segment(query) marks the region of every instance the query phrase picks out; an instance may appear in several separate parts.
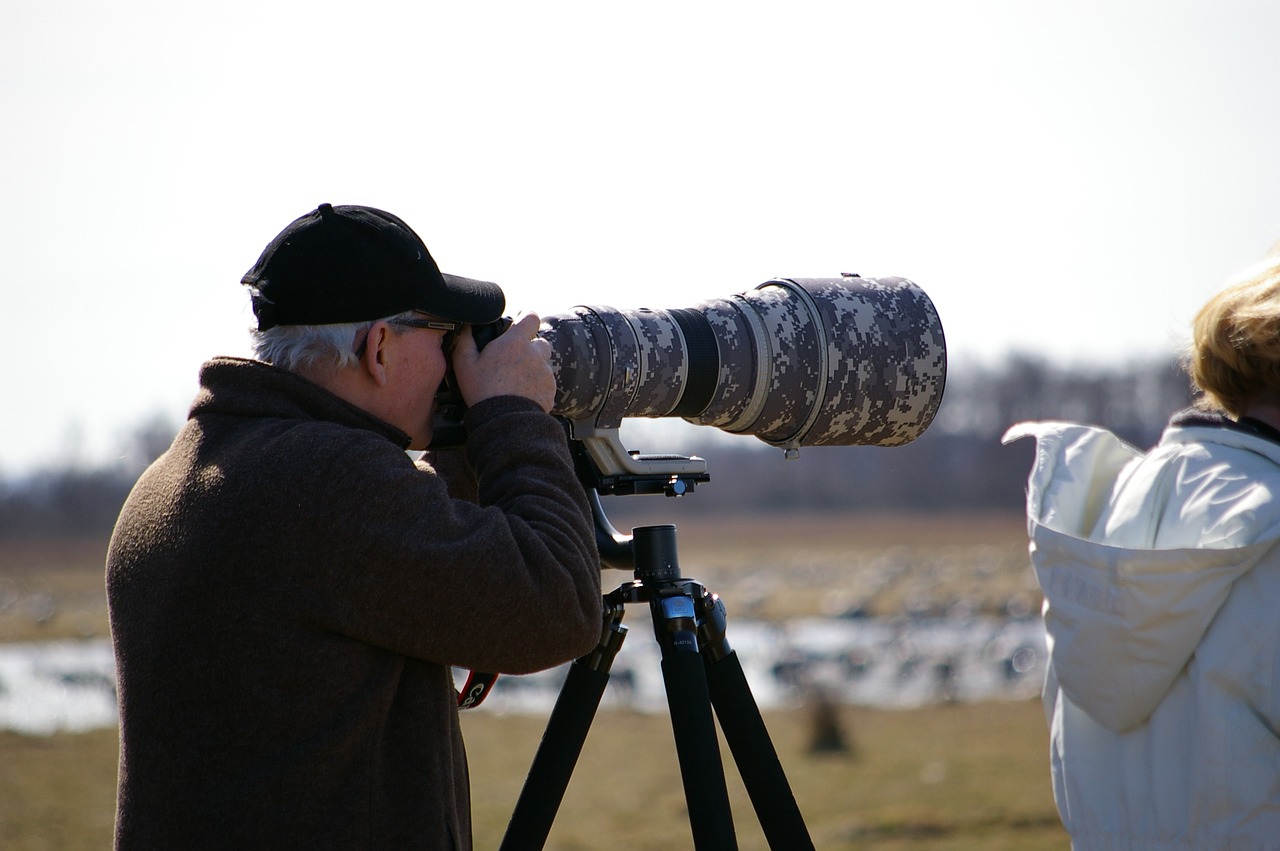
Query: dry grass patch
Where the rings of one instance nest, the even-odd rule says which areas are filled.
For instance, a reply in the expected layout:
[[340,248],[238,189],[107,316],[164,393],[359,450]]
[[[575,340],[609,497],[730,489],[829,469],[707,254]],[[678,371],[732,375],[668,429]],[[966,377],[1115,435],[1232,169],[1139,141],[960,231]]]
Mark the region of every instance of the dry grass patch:
[[[840,707],[840,723],[854,748],[847,754],[809,753],[814,720],[810,709],[766,713],[766,723],[813,839],[818,849],[1067,849],[1068,843],[1053,806],[1048,774],[1045,723],[1037,701],[889,711]],[[612,847],[636,851],[691,847],[691,835],[669,720],[664,717],[613,712],[596,719],[546,847],[563,851]],[[543,719],[495,716],[481,711],[464,716],[472,769],[477,848],[498,847],[544,725]],[[728,750],[722,747],[738,839],[742,850],[768,848]]]
[[[766,713],[766,722],[817,849],[897,851],[1067,849],[1068,843],[1054,811],[1048,776],[1045,724],[1037,701],[941,707],[909,711],[878,711],[842,706],[838,720],[855,749],[849,754],[809,754],[813,717],[806,709]],[[614,848],[640,851],[691,848],[691,837],[669,720],[665,717],[611,711],[596,718],[546,848],[562,851]],[[0,732],[0,847],[20,851],[110,848],[117,749],[114,729],[44,738]],[[497,848],[545,725],[545,717],[495,715],[482,709],[463,715],[472,775],[476,848]],[[745,851],[767,847],[728,751],[724,756],[739,845]]]

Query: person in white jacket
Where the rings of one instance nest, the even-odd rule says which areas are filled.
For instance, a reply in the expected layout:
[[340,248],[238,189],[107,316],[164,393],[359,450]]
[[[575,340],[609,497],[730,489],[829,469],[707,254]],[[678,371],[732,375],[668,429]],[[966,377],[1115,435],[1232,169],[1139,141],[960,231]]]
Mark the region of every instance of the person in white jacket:
[[1032,435],[1038,443],[1026,497],[1032,566],[1042,590],[1050,657],[1043,697],[1050,728],[1052,782],[1057,808],[1076,849],[1280,849],[1280,258],[1279,254],[1246,279],[1212,298],[1197,315],[1185,364],[1199,395],[1194,409],[1174,417],[1155,448],[1144,454],[1103,429],[1060,422],[1021,423],[1007,431],[1005,442]]

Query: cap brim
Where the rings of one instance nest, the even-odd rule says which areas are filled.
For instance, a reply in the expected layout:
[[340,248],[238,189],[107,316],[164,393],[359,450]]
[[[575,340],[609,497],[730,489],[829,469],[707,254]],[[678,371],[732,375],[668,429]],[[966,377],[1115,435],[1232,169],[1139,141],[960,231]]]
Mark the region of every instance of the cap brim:
[[505,295],[497,284],[444,273],[445,290],[432,305],[424,309],[440,318],[475,325],[487,324],[500,318],[505,308]]

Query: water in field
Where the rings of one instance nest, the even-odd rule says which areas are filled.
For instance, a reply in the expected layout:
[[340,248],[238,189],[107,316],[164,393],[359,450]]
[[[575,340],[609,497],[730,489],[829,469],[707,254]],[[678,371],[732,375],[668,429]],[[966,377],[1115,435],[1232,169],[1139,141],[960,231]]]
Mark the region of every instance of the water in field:
[[[906,708],[949,701],[976,701],[1029,698],[1038,694],[1043,681],[1046,650],[1044,630],[1040,619],[1003,620],[982,618],[913,620],[909,619],[814,619],[774,623],[740,621],[730,626],[728,639],[737,653],[755,701],[763,709],[799,702],[819,692],[836,702],[885,708]],[[667,705],[660,664],[660,651],[646,618],[635,623],[614,663],[602,705],[665,713]],[[558,669],[534,675],[502,678],[484,707],[500,711],[550,711],[565,673]]]
[[116,703],[114,685],[114,662],[109,640],[0,644],[0,729],[9,729],[31,734],[49,734],[61,731],[81,731],[114,725],[116,721]]
[[[964,618],[867,618],[807,619],[776,623],[737,621],[729,625],[728,639],[739,658],[756,703],[763,709],[800,701],[819,691],[835,701],[877,707],[912,707],[936,702],[1025,699],[1040,692],[1046,653],[1043,627],[1039,619]],[[0,645],[0,727],[37,735],[113,726],[117,721],[111,648],[106,640]],[[667,706],[660,665],[660,652],[647,617],[636,617],[613,667],[602,705],[665,713]],[[538,674],[502,678],[479,711],[547,713],[553,705],[566,670],[565,666]]]

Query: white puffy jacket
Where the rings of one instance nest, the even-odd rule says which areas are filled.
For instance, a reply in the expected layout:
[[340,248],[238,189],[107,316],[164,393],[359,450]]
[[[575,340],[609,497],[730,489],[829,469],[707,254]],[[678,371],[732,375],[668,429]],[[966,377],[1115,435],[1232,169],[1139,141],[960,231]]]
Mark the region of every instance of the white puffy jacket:
[[1076,849],[1280,849],[1280,548],[1280,444],[1226,422],[1193,417],[1180,424],[1176,417],[1154,449],[1145,455],[1102,429],[1062,423],[1021,423],[1008,431],[1004,442],[1033,435],[1038,443],[1028,489],[1028,520],[1033,568],[1045,596],[1044,616],[1051,653],[1043,700],[1050,725],[1052,780],[1057,807]]

